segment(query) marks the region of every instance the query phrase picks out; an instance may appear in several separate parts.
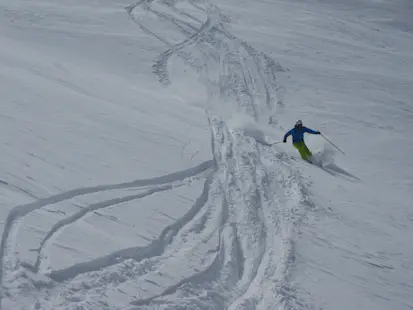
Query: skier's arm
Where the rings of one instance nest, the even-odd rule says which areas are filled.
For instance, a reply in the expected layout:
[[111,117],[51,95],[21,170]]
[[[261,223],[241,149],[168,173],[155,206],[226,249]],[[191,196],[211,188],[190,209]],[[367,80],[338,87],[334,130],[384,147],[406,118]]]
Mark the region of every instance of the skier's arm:
[[283,142],[286,142],[288,137],[292,134],[293,130],[292,128],[291,130],[286,133],[284,137]]
[[315,131],[306,127],[303,127],[304,132],[306,132],[312,134],[321,134],[320,131]]

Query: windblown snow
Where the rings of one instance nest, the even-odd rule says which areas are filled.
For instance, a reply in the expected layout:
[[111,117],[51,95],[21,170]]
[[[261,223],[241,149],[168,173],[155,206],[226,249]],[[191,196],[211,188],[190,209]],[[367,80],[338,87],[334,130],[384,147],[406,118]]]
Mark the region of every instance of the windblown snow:
[[[0,248],[1,309],[89,310],[116,309],[275,309],[296,310],[319,309],[413,309],[412,189],[413,183],[413,147],[411,140],[413,109],[413,7],[410,2],[360,1],[262,1],[144,0],[134,3],[123,1],[7,0],[0,3],[0,130],[0,215],[3,231]],[[312,153],[314,165],[302,161],[290,142],[281,144],[284,133],[292,127],[296,119],[303,119],[306,126],[322,132],[324,136],[305,136]],[[336,151],[337,144],[346,154]]]

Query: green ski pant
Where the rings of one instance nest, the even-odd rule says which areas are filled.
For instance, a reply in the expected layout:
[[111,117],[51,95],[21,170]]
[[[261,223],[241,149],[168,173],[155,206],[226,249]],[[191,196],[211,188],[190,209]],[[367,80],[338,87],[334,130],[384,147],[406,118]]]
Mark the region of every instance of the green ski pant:
[[293,145],[299,152],[301,156],[304,160],[308,160],[312,155],[311,151],[308,148],[304,142],[305,141],[299,141],[301,142],[297,142],[293,143]]

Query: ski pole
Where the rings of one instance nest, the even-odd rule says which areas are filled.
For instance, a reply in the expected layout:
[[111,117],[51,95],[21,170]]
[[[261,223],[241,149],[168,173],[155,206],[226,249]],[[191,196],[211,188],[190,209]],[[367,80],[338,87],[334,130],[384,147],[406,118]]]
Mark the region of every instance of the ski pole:
[[282,141],[280,142],[275,142],[268,145],[271,146],[278,144],[283,143]]
[[345,155],[345,153],[338,147],[334,144],[322,134],[320,135],[326,140],[337,149],[343,154]]

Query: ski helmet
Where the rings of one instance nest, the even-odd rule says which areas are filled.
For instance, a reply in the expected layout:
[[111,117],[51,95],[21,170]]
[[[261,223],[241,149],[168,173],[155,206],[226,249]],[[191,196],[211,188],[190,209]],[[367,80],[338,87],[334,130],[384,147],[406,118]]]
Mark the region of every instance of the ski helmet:
[[296,126],[302,126],[303,124],[304,123],[300,120],[298,120],[295,125]]

